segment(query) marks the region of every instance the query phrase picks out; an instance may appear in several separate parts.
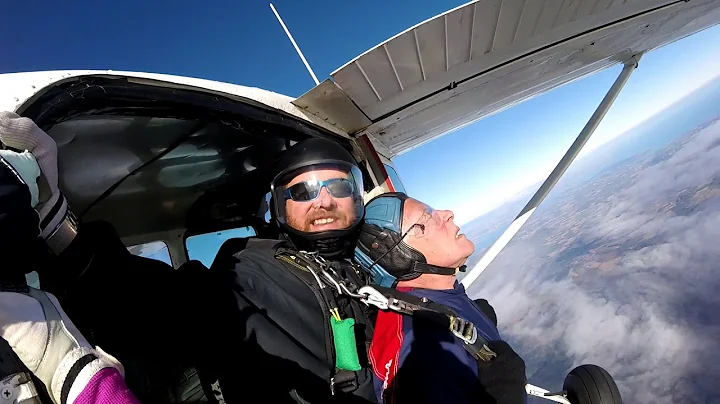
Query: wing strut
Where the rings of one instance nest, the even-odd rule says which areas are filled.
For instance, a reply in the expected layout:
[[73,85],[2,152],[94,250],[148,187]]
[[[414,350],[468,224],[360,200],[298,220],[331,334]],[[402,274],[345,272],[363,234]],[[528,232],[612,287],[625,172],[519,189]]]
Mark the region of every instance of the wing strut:
[[628,61],[614,83],[605,96],[579,135],[555,168],[523,209],[504,232],[486,252],[475,267],[471,269],[461,281],[467,289],[496,257],[528,220],[552,189],[582,149],[601,121],[621,91],[633,71],[637,67],[642,54],[637,54]]
[[316,85],[316,86],[320,84],[316,76],[291,34],[289,30],[282,19],[279,14],[276,10],[272,3],[270,3],[270,7],[281,25],[285,32],[298,54]]

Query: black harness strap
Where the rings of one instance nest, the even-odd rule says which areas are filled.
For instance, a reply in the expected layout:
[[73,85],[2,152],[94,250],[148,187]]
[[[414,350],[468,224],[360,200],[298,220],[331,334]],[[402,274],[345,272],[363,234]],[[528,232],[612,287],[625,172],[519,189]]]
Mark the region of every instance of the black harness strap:
[[[448,307],[425,298],[421,298],[389,288],[372,285],[375,289],[393,301],[397,312],[433,323],[442,328],[448,330],[458,339],[462,342],[462,346],[479,362],[489,362],[498,355],[487,346],[488,342],[483,336],[479,334],[475,325],[459,316],[453,310]],[[295,265],[302,267],[311,267],[313,271],[320,272],[320,264],[292,250],[279,248],[275,256],[284,256],[294,261]],[[331,382],[331,388],[336,389],[335,385],[336,379],[353,379],[349,374],[341,375],[337,373]],[[321,290],[334,292],[334,287],[325,279],[321,277],[321,281],[328,283],[328,287]]]
[[464,348],[475,358],[484,362],[488,362],[498,355],[487,346],[488,341],[481,335],[477,331],[476,327],[470,322],[458,316],[453,310],[448,307],[425,298],[419,298],[410,294],[398,291],[396,289],[377,286],[372,286],[387,297],[397,299],[400,304],[402,314],[420,318],[435,323],[440,326],[451,331],[452,334],[461,341]]
[[[325,314],[331,314],[334,309],[337,313],[338,307],[335,288],[330,282],[321,275],[324,268],[316,261],[308,258],[303,254],[291,249],[280,247],[276,249],[275,258],[287,265],[287,267],[293,270],[301,270],[311,274],[313,278],[317,275],[317,279],[305,283],[314,291],[317,290],[318,303],[323,307],[330,309],[330,313]],[[359,382],[357,372],[343,369],[334,368],[330,380],[330,386],[331,394],[335,395],[338,392],[347,393],[351,393],[359,388]],[[330,351],[329,359],[334,362],[335,358],[334,339],[332,331],[329,327],[326,330],[326,343]],[[318,280],[323,283],[325,287],[316,283]]]
[[445,275],[454,275],[456,270],[455,268],[449,268],[432,265],[422,262],[418,261],[414,261],[412,271],[420,273],[425,273]]

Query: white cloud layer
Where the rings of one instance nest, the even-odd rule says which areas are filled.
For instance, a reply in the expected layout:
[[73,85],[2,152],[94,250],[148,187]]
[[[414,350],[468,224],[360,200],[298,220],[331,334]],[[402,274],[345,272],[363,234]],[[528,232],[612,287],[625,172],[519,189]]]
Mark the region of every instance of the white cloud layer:
[[[568,370],[582,363],[594,363],[607,369],[617,380],[625,403],[720,403],[720,293],[720,202],[720,122],[698,133],[669,157],[634,174],[626,173],[616,181],[623,189],[604,198],[573,196],[591,203],[571,221],[553,222],[546,211],[527,224],[530,229],[545,226],[546,231],[520,237],[509,245],[470,290],[471,297],[487,297],[498,313],[501,331],[526,359],[530,381],[552,390],[559,389]],[[547,242],[563,232],[588,246],[575,255],[597,246],[606,246],[585,258],[547,256],[557,245],[546,246]],[[614,260],[611,269],[581,267],[591,260]]]

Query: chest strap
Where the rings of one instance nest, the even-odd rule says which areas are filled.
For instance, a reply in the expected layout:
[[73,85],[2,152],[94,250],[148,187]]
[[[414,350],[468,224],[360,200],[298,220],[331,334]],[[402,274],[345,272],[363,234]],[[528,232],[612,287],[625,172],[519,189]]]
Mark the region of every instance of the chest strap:
[[386,301],[385,308],[406,315],[432,323],[450,331],[462,344],[466,351],[479,361],[489,362],[498,355],[488,347],[486,338],[478,333],[477,329],[473,323],[464,319],[447,306],[434,302],[426,298],[420,298],[410,294],[398,291],[396,289],[377,286],[360,288],[359,293],[374,291],[382,295]]
[[[331,274],[324,267],[326,263],[321,257],[308,256],[304,254],[289,254],[289,250],[284,250],[282,255],[292,259],[300,269],[304,267],[313,273],[324,295],[335,291],[341,294],[345,292],[350,297],[358,298],[367,304],[372,304],[383,310],[389,309],[404,315],[412,316],[426,321],[448,330],[458,339],[462,342],[462,346],[477,360],[486,362],[490,361],[498,355],[488,347],[486,339],[478,333],[477,329],[473,323],[461,317],[447,306],[434,302],[426,298],[422,298],[390,288],[378,286],[364,286],[355,293],[347,289],[343,290],[343,281],[338,281],[337,274]],[[373,294],[380,299],[373,302],[371,298]],[[324,287],[323,283],[327,283],[328,287]],[[332,302],[329,302],[332,308]]]
[[359,385],[357,372],[362,370],[359,358],[354,331],[355,319],[351,317],[342,318],[336,298],[337,292],[343,293],[339,286],[340,280],[334,274],[330,274],[331,269],[329,264],[320,257],[279,247],[275,254],[275,258],[306,275],[307,281],[303,281],[315,294],[319,304],[323,310],[327,310],[329,315],[328,321],[330,326],[326,334],[326,343],[332,345],[331,356],[334,356],[334,367],[330,381],[331,394],[335,396],[336,392],[351,393],[358,389]]

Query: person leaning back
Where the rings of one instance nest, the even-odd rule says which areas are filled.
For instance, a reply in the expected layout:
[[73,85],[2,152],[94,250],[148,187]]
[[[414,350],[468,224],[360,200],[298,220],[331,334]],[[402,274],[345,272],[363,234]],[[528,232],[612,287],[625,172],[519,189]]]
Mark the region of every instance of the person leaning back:
[[455,275],[474,251],[474,244],[460,233],[460,229],[453,221],[453,212],[446,210],[435,210],[425,204],[402,193],[387,193],[376,197],[367,203],[365,219],[357,245],[356,258],[372,276],[372,283],[388,297],[400,299],[403,310],[385,310],[378,313],[370,352],[378,401],[386,403],[492,403],[517,404],[526,402],[525,363],[499,335],[493,308],[485,301],[472,301]]

